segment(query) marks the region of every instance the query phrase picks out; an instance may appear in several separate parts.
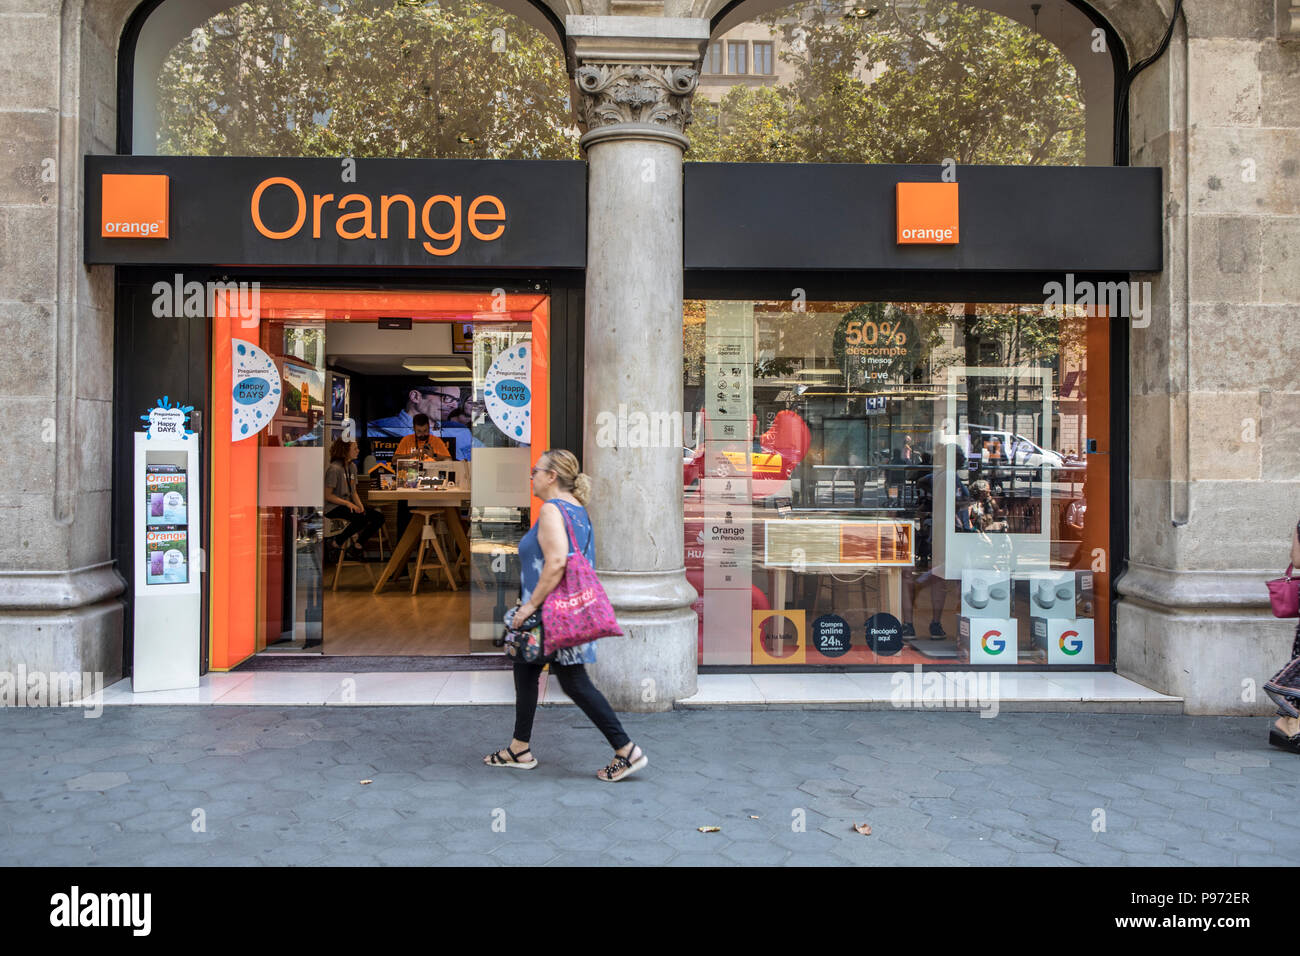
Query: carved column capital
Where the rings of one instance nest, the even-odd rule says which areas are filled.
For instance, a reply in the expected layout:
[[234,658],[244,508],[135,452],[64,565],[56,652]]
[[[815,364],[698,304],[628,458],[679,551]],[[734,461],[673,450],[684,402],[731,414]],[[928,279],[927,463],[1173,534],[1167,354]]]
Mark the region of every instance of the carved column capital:
[[612,63],[589,63],[576,68],[574,77],[581,99],[578,105],[579,115],[586,131],[581,142],[584,148],[592,141],[611,137],[661,139],[686,147],[685,129],[691,118],[690,100],[698,84],[699,72],[691,65]]
[[644,139],[670,143],[684,149],[688,143],[684,133],[691,118],[690,101],[698,85],[700,62],[711,31],[707,19],[633,16],[570,16],[566,22],[569,62],[578,97],[577,112],[585,131],[580,145],[585,149],[593,142],[611,139]]

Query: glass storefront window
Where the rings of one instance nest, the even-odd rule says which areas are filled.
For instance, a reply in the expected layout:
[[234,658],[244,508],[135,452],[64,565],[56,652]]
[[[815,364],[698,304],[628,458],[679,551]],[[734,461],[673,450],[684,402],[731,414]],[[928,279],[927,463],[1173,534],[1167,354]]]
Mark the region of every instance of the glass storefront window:
[[1041,305],[989,303],[687,301],[685,305],[684,466],[687,574],[700,596],[700,664],[1091,665],[1109,662],[1109,326],[1105,315],[1047,314]]

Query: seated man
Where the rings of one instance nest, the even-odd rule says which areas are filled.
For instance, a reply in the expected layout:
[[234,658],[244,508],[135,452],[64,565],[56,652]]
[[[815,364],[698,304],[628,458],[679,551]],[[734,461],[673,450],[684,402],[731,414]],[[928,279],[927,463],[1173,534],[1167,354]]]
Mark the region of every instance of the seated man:
[[395,457],[417,456],[422,459],[443,460],[450,460],[452,456],[445,443],[440,437],[430,433],[430,418],[422,412],[412,416],[413,434],[407,435],[400,440],[395,452]]
[[[439,461],[451,460],[452,455],[440,437],[430,433],[430,418],[425,413],[418,413],[411,417],[414,433],[401,438],[395,451],[394,458],[408,456],[417,456],[423,460],[429,459]],[[397,528],[399,539],[404,532],[410,520],[410,509],[406,500],[399,500],[398,505]]]

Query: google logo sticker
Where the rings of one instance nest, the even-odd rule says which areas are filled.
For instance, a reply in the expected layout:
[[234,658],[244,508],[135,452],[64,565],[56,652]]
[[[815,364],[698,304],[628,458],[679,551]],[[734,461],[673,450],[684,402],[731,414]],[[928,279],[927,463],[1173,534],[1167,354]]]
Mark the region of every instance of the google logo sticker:
[[1062,652],[1071,656],[1076,655],[1082,650],[1083,643],[1079,638],[1078,632],[1073,630],[1067,630],[1060,635],[1059,643],[1059,647]]
[[1000,654],[1006,648],[1006,642],[1002,637],[1001,632],[995,629],[989,631],[984,634],[981,640],[981,644],[985,653],[992,655]]

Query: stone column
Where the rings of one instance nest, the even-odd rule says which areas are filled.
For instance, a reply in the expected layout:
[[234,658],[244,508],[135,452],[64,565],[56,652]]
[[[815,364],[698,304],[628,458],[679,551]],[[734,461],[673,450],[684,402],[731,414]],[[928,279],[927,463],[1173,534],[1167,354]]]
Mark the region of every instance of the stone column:
[[1132,93],[1132,162],[1165,168],[1165,269],[1150,277],[1155,309],[1131,330],[1130,446],[1131,462],[1130,550],[1127,570],[1119,582],[1117,665],[1119,673],[1166,693],[1184,697],[1190,714],[1264,714],[1275,710],[1259,686],[1289,659],[1295,623],[1271,617],[1264,581],[1280,574],[1287,562],[1291,531],[1300,513],[1296,479],[1300,476],[1300,389],[1293,343],[1300,271],[1300,208],[1296,156],[1300,154],[1300,102],[1295,95],[1296,52],[1272,37],[1272,10],[1219,3],[1188,4],[1166,56],[1138,77]]
[[594,481],[590,511],[596,531],[597,568],[627,637],[600,641],[593,677],[617,710],[649,712],[671,709],[674,701],[696,693],[697,617],[690,605],[697,597],[684,572],[681,417],[682,411],[683,321],[682,158],[702,48],[708,38],[708,21],[667,17],[568,17],[571,65],[586,133],[581,140],[589,165],[585,338],[584,470]]

